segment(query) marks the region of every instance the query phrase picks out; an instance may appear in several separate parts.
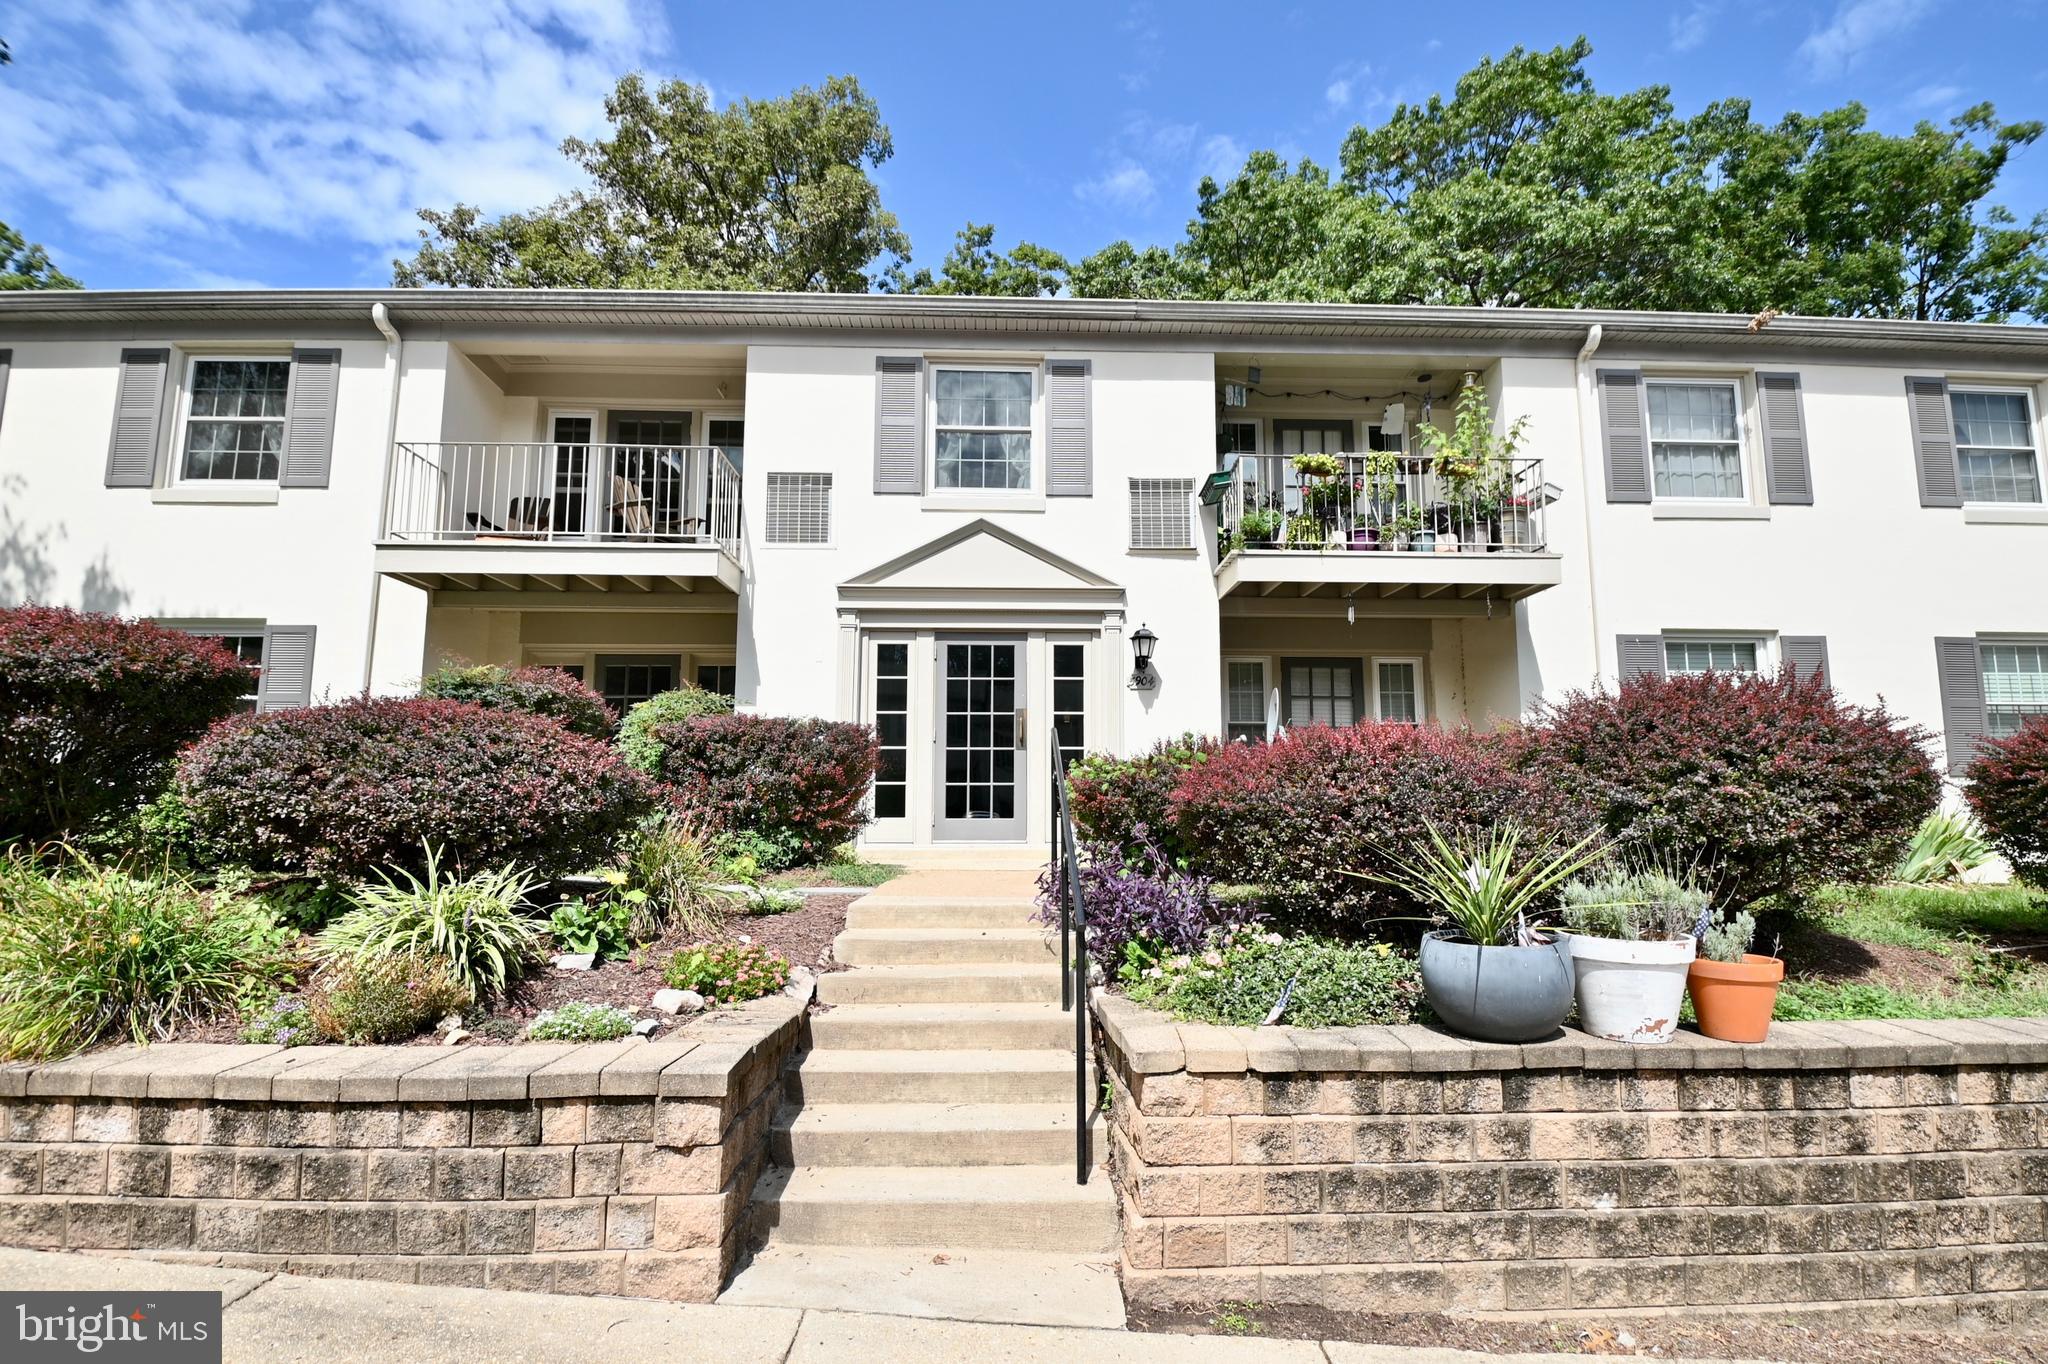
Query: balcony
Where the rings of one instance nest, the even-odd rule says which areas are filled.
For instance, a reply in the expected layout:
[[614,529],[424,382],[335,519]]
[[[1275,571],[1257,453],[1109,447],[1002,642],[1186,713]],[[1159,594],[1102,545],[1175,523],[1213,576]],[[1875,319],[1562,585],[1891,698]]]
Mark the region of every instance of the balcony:
[[720,447],[522,442],[406,442],[394,448],[377,556],[379,571],[436,591],[694,591],[703,586],[738,591],[741,548],[741,477]]
[[1381,601],[1517,600],[1560,582],[1560,561],[1546,537],[1546,508],[1554,498],[1540,459],[1515,459],[1460,476],[1429,456],[1380,451],[1360,454],[1235,456],[1219,505],[1218,595],[1353,596],[1368,588]]

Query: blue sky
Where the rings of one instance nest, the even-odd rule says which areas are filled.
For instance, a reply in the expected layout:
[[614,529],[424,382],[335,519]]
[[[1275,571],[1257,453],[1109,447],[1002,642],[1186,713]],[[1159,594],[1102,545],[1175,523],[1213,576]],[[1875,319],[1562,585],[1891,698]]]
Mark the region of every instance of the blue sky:
[[[1722,96],[1748,96],[1762,117],[1862,100],[1880,127],[1902,130],[1990,98],[2007,120],[2048,116],[2048,29],[2039,0],[1980,6],[1934,0],[1690,1],[1583,5],[1315,3],[898,4],[884,23],[869,4],[692,4],[677,0],[362,0],[318,4],[248,0],[80,0],[67,6],[0,0],[0,31],[16,57],[0,74],[0,219],[50,248],[61,266],[96,287],[364,286],[388,283],[391,256],[410,253],[416,208],[469,200],[493,211],[530,208],[577,183],[559,139],[602,131],[601,96],[620,71],[704,81],[720,102],[854,73],[879,100],[897,151],[879,173],[885,203],[904,221],[920,264],[935,265],[965,221],[995,222],[1001,246],[1023,237],[1076,254],[1118,237],[1169,242],[1181,232],[1203,173],[1225,174],[1257,147],[1332,163],[1345,130],[1449,85],[1484,54],[1591,37],[1595,82],[1607,91],[1664,81],[1685,113]],[[2048,205],[2048,143],[2021,156],[1998,196],[2024,218]]]

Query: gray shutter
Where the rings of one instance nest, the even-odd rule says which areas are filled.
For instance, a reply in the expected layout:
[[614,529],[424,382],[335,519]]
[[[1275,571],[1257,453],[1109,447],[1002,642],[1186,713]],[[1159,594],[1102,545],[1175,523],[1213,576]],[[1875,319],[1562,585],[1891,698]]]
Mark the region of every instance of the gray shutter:
[[1642,375],[1638,370],[1601,370],[1596,373],[1603,445],[1607,501],[1611,503],[1650,503],[1652,492],[1646,395]]
[[259,689],[259,710],[267,711],[306,706],[311,704],[315,627],[308,626],[268,626],[265,631],[264,652]]
[[1661,678],[1665,675],[1665,653],[1662,635],[1618,635],[1617,642],[1620,680],[1624,683],[1642,676]]
[[877,357],[877,413],[874,482],[875,493],[921,493],[923,489],[924,455],[924,361],[917,357]]
[[111,488],[151,487],[155,480],[161,430],[161,417],[169,360],[168,349],[123,349],[104,486]]
[[1958,507],[1962,505],[1948,384],[1943,377],[1906,377],[1905,383],[1909,404],[1911,430],[1920,497],[1922,507]]
[[11,365],[12,353],[11,349],[0,349],[0,422],[4,422],[5,401]]
[[1980,649],[1976,638],[1943,637],[1935,640],[1939,684],[1948,772],[1961,773],[1977,757],[1978,743],[1985,736],[1987,725]]
[[1813,505],[1808,445],[1805,434],[1800,376],[1796,373],[1760,373],[1756,375],[1762,417],[1766,491],[1769,503],[1783,505]]
[[340,367],[339,349],[296,349],[292,352],[287,402],[284,451],[279,482],[281,487],[325,488],[329,487]]
[[1048,449],[1047,495],[1054,496],[1092,496],[1092,441],[1091,362],[1083,360],[1050,360],[1045,367]]
[[1822,682],[1830,682],[1826,641],[1824,636],[1786,636],[1779,639],[1782,665],[1791,669],[1802,678],[1818,677]]

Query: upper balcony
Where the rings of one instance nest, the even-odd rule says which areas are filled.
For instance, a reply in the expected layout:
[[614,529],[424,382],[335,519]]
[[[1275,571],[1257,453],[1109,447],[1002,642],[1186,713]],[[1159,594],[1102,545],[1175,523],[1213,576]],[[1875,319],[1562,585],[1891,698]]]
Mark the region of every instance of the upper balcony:
[[1380,450],[1362,453],[1234,454],[1219,506],[1218,593],[1307,596],[1328,592],[1349,596],[1366,587],[1379,599],[1420,600],[1443,598],[1515,601],[1561,581],[1560,562],[1546,535],[1546,508],[1554,498],[1539,458],[1517,458],[1463,470],[1427,455]]
[[741,575],[741,480],[733,462],[721,447],[580,442],[438,442],[402,442],[393,451],[377,557],[379,570],[418,586],[434,589],[504,590],[689,591],[707,580],[736,593]]

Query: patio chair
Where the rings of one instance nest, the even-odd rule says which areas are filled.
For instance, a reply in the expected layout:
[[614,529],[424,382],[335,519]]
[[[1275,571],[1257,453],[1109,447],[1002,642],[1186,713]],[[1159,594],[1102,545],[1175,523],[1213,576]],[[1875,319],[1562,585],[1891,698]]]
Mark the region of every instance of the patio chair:
[[469,527],[480,538],[489,538],[493,535],[524,538],[551,530],[552,498],[518,497],[510,502],[506,515],[506,523],[501,526],[490,521],[478,512],[472,511],[465,514]]

